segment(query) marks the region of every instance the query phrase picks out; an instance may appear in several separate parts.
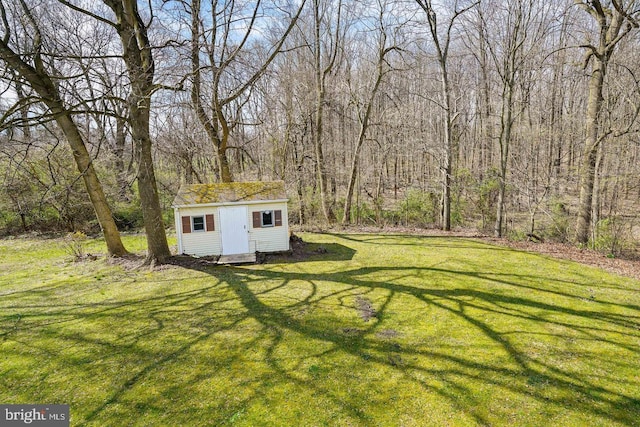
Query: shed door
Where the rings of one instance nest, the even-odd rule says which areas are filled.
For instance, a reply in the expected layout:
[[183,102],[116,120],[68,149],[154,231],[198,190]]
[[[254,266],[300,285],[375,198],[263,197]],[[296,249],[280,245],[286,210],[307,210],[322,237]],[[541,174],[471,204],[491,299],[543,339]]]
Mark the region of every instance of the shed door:
[[222,248],[222,255],[241,254],[249,253],[248,216],[247,207],[228,207],[219,209],[220,221],[220,228]]

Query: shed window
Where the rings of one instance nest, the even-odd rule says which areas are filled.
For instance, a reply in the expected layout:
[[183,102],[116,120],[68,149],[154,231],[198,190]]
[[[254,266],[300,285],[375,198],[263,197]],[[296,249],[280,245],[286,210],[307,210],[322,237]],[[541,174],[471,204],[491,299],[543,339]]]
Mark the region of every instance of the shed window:
[[192,230],[195,232],[201,231],[205,231],[205,223],[204,216],[193,216],[192,219]]
[[255,211],[252,213],[253,219],[253,228],[258,228],[277,227],[282,226],[282,210],[265,210],[263,211]]
[[202,216],[181,216],[182,232],[184,234],[194,232],[215,231],[214,217],[213,213]]
[[268,211],[262,211],[261,214],[261,226],[264,227],[271,227],[274,225],[273,216],[273,211],[272,211],[266,210]]

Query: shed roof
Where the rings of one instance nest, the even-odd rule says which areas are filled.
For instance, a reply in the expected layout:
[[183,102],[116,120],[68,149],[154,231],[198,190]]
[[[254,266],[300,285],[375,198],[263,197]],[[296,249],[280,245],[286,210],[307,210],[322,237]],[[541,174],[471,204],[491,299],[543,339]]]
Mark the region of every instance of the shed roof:
[[173,206],[179,206],[206,204],[250,202],[253,201],[259,201],[282,200],[287,199],[283,181],[257,181],[253,182],[241,182],[206,184],[195,184],[183,185],[174,199]]

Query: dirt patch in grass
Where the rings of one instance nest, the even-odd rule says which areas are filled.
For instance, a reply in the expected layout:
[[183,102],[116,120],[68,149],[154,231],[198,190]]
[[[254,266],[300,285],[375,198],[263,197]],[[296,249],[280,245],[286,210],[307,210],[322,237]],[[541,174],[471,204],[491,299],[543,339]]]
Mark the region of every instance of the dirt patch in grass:
[[111,265],[118,265],[126,270],[149,269],[155,271],[159,271],[171,268],[175,266],[191,269],[200,269],[217,265],[218,256],[195,257],[187,255],[173,255],[163,264],[158,264],[150,265],[146,263],[146,257],[142,254],[131,253],[121,257],[117,257],[107,258],[107,263]]
[[385,329],[381,330],[376,333],[376,337],[383,339],[393,339],[399,337],[401,334],[397,331],[394,329]]
[[143,265],[145,260],[145,256],[140,254],[130,253],[120,257],[108,257],[106,262],[110,265],[116,265],[121,267],[127,270],[133,270],[139,268]]
[[359,295],[355,299],[355,307],[363,321],[367,322],[372,319],[377,317],[378,313],[376,311],[373,307],[372,303],[366,298]]
[[361,335],[366,331],[363,329],[352,327],[346,327],[341,329],[344,335],[349,336],[357,336]]
[[290,247],[290,251],[278,254],[268,255],[266,259],[277,259],[283,257],[293,260],[305,260],[313,256],[325,254],[329,251],[324,246],[320,245],[307,243],[300,237],[295,234],[291,234],[289,241]]

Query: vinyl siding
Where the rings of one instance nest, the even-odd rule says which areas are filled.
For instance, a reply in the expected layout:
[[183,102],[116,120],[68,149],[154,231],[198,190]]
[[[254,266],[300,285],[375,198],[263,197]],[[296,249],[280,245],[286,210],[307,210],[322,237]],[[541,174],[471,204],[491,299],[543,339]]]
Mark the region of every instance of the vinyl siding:
[[180,217],[185,216],[205,216],[209,214],[214,216],[214,231],[199,231],[187,233],[180,233],[181,245],[179,245],[182,254],[199,256],[218,255],[221,253],[221,242],[219,228],[218,207],[188,207],[177,209],[176,215]]
[[255,244],[256,251],[261,252],[276,252],[289,250],[289,236],[287,203],[266,203],[264,204],[255,204],[249,205],[248,221],[252,226],[252,212],[268,210],[274,211],[278,210],[282,211],[282,226],[277,226],[261,228],[257,228],[251,227],[250,232],[250,237],[251,245]]
[[[217,206],[195,207],[186,207],[176,208],[176,230],[180,241],[179,248],[182,254],[199,256],[218,255],[222,253],[220,229],[220,220]],[[276,252],[289,250],[289,234],[287,205],[284,201],[274,203],[254,203],[247,205],[247,224],[249,228],[249,250],[261,252]],[[208,214],[214,214],[215,231],[181,233],[181,216],[204,216]],[[252,212],[265,210],[280,210],[282,214],[282,226],[256,228],[252,227]],[[230,204],[226,206],[245,206],[241,204]]]

